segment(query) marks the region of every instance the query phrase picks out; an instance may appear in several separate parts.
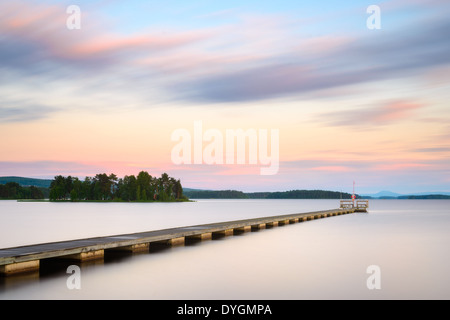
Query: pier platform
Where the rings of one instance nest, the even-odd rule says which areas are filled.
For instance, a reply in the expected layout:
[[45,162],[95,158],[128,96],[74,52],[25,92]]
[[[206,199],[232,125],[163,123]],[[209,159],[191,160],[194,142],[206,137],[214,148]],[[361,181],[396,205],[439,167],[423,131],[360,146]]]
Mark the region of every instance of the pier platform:
[[367,212],[369,207],[369,200],[365,199],[359,199],[355,200],[340,200],[340,208],[343,209],[355,209],[355,212]]

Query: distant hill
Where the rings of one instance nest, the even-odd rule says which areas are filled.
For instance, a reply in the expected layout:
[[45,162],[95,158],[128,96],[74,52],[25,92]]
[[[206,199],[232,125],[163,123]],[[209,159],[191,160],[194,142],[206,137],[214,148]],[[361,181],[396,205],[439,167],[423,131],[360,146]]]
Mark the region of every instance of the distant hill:
[[184,187],[183,192],[184,195],[191,199],[247,199],[249,198],[246,194],[241,191],[231,190],[196,190],[185,188]]
[[[323,190],[289,190],[291,191],[277,192],[251,193],[248,193],[249,198],[277,199],[342,199],[351,199],[351,194],[333,191]],[[360,196],[356,195],[357,198],[360,198]]]
[[[204,190],[184,188],[183,193],[188,197],[192,199],[351,199],[351,194],[324,190],[295,190],[279,192],[262,192],[246,193],[241,191],[231,190]],[[450,199],[450,193],[424,193],[409,195],[404,195],[388,191],[382,191],[375,194],[368,194],[356,195],[356,198],[377,199]]]
[[426,195],[414,195],[400,196],[395,199],[450,199],[450,195],[436,194],[430,194]]
[[320,190],[295,190],[280,192],[267,192],[245,193],[241,191],[231,190],[191,190],[184,188],[183,192],[186,196],[192,199],[341,199],[351,199],[351,194],[332,191]]
[[443,195],[450,196],[450,192],[427,192],[425,193],[419,193],[409,194],[409,196],[421,196],[438,195]]
[[0,177],[0,200],[6,200],[29,199],[43,199],[48,198],[49,192],[49,185],[51,180],[37,179],[18,177]]
[[410,194],[402,194],[396,193],[389,191],[380,191],[380,192],[373,194],[363,194],[362,196],[369,198],[376,199],[450,199],[450,192],[426,192]]
[[204,191],[206,190],[199,189],[187,188],[183,188],[183,191],[189,191],[187,192],[196,191]]
[[46,179],[41,179],[31,178],[12,176],[8,176],[4,177],[0,177],[0,184],[5,184],[10,182],[14,182],[17,183],[22,186],[34,186],[44,188],[49,188],[52,180]]
[[368,196],[373,198],[388,197],[394,197],[394,198],[399,196],[403,196],[402,194],[396,193],[389,191],[380,191],[380,192],[373,194],[365,194],[362,196]]

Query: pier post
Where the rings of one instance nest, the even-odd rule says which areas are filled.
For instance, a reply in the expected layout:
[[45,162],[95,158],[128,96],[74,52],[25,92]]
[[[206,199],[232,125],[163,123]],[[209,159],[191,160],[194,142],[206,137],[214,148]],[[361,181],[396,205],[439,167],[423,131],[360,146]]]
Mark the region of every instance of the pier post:
[[266,224],[264,223],[262,224],[260,224],[252,225],[251,228],[252,231],[256,231],[261,229],[265,229],[266,228]]
[[224,230],[223,230],[212,232],[212,235],[213,239],[227,236],[231,236],[234,235],[234,229],[226,229]]
[[5,276],[21,273],[31,272],[39,270],[40,262],[40,260],[31,260],[33,261],[19,262],[5,265],[1,265],[0,268],[0,275]]
[[274,222],[270,222],[266,223],[266,228],[270,228],[278,226],[278,221],[272,221]]
[[183,246],[185,243],[185,237],[180,237],[176,238],[173,238],[169,240],[168,244],[172,246]]
[[196,241],[211,240],[212,238],[212,233],[210,232],[208,233],[204,233],[190,236],[186,236],[186,241]]
[[289,224],[289,220],[280,220],[282,221],[278,221],[278,225],[281,226],[283,226]]
[[233,230],[233,234],[235,235],[244,233],[252,231],[251,230],[251,226],[243,226],[245,227],[234,228]]
[[103,259],[104,257],[104,250],[102,249],[100,250],[96,250],[88,251],[70,255],[66,255],[58,257],[58,259],[63,259],[81,261],[87,261],[99,259]]
[[150,252],[157,251],[161,250],[162,249],[173,247],[182,246],[185,244],[185,237],[179,237],[177,238],[173,238],[165,240],[150,242],[149,246]]
[[149,251],[149,243],[143,243],[141,244],[137,244],[126,246],[108,249],[107,248],[108,251],[127,252],[132,252],[130,253],[139,252],[145,252]]

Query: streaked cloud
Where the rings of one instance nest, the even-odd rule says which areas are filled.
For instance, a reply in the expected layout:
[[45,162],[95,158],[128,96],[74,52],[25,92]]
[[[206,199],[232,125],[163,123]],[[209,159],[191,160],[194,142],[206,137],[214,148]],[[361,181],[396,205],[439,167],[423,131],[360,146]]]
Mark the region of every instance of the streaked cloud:
[[50,161],[0,161],[0,171],[2,176],[15,176],[20,175],[29,177],[52,178],[57,175],[61,175],[84,176],[88,173],[95,176],[95,172],[102,173],[105,168],[89,164],[75,162],[71,162],[48,160]]
[[128,64],[137,56],[145,54],[146,55],[179,47],[207,37],[207,31],[191,32],[182,30],[163,34],[149,31],[131,35],[123,35],[110,31],[107,27],[111,24],[99,15],[84,13],[83,18],[83,28],[75,31],[66,29],[67,16],[64,6],[39,4],[30,5],[27,1],[3,2],[0,7],[0,31],[2,35],[1,41],[5,48],[2,52],[2,62],[4,67],[18,67],[18,65],[10,63],[17,60],[23,62],[23,67],[27,68],[31,65],[49,62],[77,67],[83,67],[98,68],[102,66],[114,64]]
[[[354,38],[344,37],[345,41],[340,41],[339,37],[321,36],[300,38],[294,46],[296,50],[288,51],[293,48],[275,39],[290,39],[290,31],[278,21],[278,17],[261,17],[244,20],[234,26],[208,30],[185,31],[183,30],[161,34],[144,33],[124,36],[105,30],[99,17],[88,17],[84,27],[78,32],[73,32],[64,28],[66,15],[62,13],[62,7],[52,6],[29,6],[23,2],[3,4],[0,28],[6,39],[9,49],[4,53],[3,62],[9,65],[9,60],[18,59],[16,52],[26,53],[30,62],[37,59],[73,63],[77,62],[92,67],[112,63],[130,64],[138,56],[150,56],[161,51],[177,48],[200,41],[210,42],[211,46],[218,44],[225,45],[233,49],[248,49],[246,41],[250,40],[252,51],[264,48],[273,52],[260,67],[247,69],[239,63],[239,72],[217,74],[200,80],[193,84],[200,96],[206,99],[222,101],[228,99],[250,100],[273,97],[282,94],[299,93],[397,76],[399,71],[416,70],[428,66],[445,64],[449,62],[447,54],[450,44],[445,31],[449,26],[448,20],[444,18],[433,22],[433,24],[417,26],[417,22],[403,30],[367,37],[362,34]],[[273,50],[273,43],[279,43],[283,51]],[[236,33],[239,29],[246,36],[239,38]],[[308,54],[311,50],[315,50],[316,56]],[[183,56],[184,51],[179,51],[178,55]],[[229,39],[231,31],[234,35]],[[28,46],[26,51],[21,49]]]
[[404,29],[367,37],[361,36],[345,43],[329,52],[324,51],[313,57],[298,55],[294,56],[288,53],[267,60],[265,64],[258,67],[244,68],[236,72],[218,74],[206,77],[190,83],[180,83],[179,88],[186,86],[194,93],[191,98],[199,101],[228,102],[261,100],[275,98],[286,95],[298,95],[321,90],[325,90],[371,82],[415,76],[420,76],[423,70],[449,64],[450,41],[446,34],[446,30],[450,29],[450,24],[446,17],[425,25],[414,23]]
[[[0,45],[5,49],[0,52],[0,65],[4,68],[17,70],[23,77],[32,72],[58,77],[71,78],[74,86],[83,86],[83,76],[94,71],[99,83],[103,81],[103,90],[109,90],[108,83],[121,81],[124,89],[134,91],[136,87],[157,86],[162,91],[187,102],[231,102],[256,101],[287,96],[297,96],[323,90],[328,90],[370,82],[420,75],[423,70],[450,64],[450,41],[446,31],[450,28],[447,16],[440,17],[425,25],[416,20],[401,29],[383,31],[376,35],[367,33],[350,33],[344,36],[326,35],[308,36],[300,32],[304,22],[284,21],[280,15],[253,16],[242,14],[234,25],[188,30],[173,30],[166,32],[149,31],[125,35],[107,29],[109,22],[89,11],[83,19],[83,28],[74,32],[65,28],[66,15],[63,6],[51,5],[28,6],[25,1],[3,3],[0,7]],[[172,68],[173,73],[165,73]]]
[[45,178],[52,178],[57,175],[71,176],[83,179],[87,176],[92,177],[99,173],[114,173],[121,177],[132,174],[137,175],[141,170],[146,170],[153,175],[159,175],[164,172],[164,168],[156,168],[143,164],[138,165],[125,162],[116,162],[112,161],[106,162],[91,162],[44,160],[40,161],[0,161],[0,176],[16,176],[20,173],[19,175],[30,177]]
[[328,124],[340,126],[366,126],[368,125],[375,126],[387,124],[408,119],[414,116],[414,111],[423,107],[425,107],[420,103],[408,101],[391,101],[379,105],[349,110],[344,110],[337,112],[322,114],[318,117],[318,121],[325,120]]
[[410,150],[413,152],[424,153],[446,153],[450,152],[450,147],[427,147],[425,148],[419,148]]
[[38,105],[34,105],[30,103],[24,106],[19,105],[15,106],[10,105],[4,103],[0,103],[0,123],[24,122],[37,120],[45,118],[50,114],[56,111],[54,108],[46,106]]

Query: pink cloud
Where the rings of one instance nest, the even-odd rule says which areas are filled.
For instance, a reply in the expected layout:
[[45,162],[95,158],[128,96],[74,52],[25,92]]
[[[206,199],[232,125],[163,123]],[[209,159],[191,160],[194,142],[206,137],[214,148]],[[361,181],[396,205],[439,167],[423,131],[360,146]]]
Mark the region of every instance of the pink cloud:
[[[86,60],[104,58],[116,56],[120,53],[151,54],[152,52],[174,48],[192,43],[211,37],[211,33],[204,31],[178,31],[166,32],[162,35],[155,32],[146,32],[130,35],[121,35],[108,30],[108,22],[98,16],[92,15],[87,12],[82,12],[82,25],[80,30],[67,30],[66,21],[69,16],[66,12],[66,6],[42,4],[31,5],[21,1],[0,3],[0,33],[16,41],[26,43],[37,52],[30,53],[42,60],[48,59],[73,60]],[[131,56],[121,56],[121,62],[127,63],[135,58]]]
[[425,106],[424,104],[417,102],[405,100],[395,100],[386,102],[380,105],[372,106],[361,109],[350,110],[346,110],[338,112],[334,112],[325,114],[321,114],[319,120],[323,121],[324,119],[334,125],[353,126],[382,125],[404,120],[412,118],[417,110]]
[[68,52],[76,55],[87,56],[94,54],[99,54],[117,51],[133,50],[133,51],[145,49],[154,50],[163,50],[188,44],[207,37],[207,33],[197,32],[185,32],[183,33],[173,34],[166,36],[147,34],[126,37],[122,37],[112,34],[98,35],[98,38],[87,39],[72,48],[68,48]]
[[355,38],[348,36],[334,36],[319,36],[303,39],[300,40],[298,46],[297,44],[294,48],[298,53],[303,55],[307,54],[316,56],[317,55],[330,54],[330,53],[348,45],[355,41]]
[[391,164],[387,164],[375,165],[372,170],[383,171],[397,171],[409,169],[415,169],[428,168],[432,166],[430,164],[416,163],[395,163]]
[[221,170],[216,173],[216,175],[225,176],[233,176],[252,175],[259,175],[261,166],[245,165],[224,165]]
[[348,167],[342,166],[321,166],[319,167],[314,167],[309,170],[313,170],[316,171],[335,172],[347,172],[352,171],[352,169]]
[[166,74],[179,74],[180,72],[206,74],[212,74],[215,72],[222,72],[237,65],[252,63],[263,60],[264,56],[256,54],[233,53],[219,52],[210,52],[198,50],[185,50],[182,55],[175,51],[164,55],[156,55],[136,61],[144,67],[150,67]]
[[421,108],[423,105],[417,103],[406,101],[397,101],[386,104],[379,109],[375,109],[372,111],[373,115],[372,121],[382,123],[393,121],[400,120],[408,118],[412,115],[414,110]]

